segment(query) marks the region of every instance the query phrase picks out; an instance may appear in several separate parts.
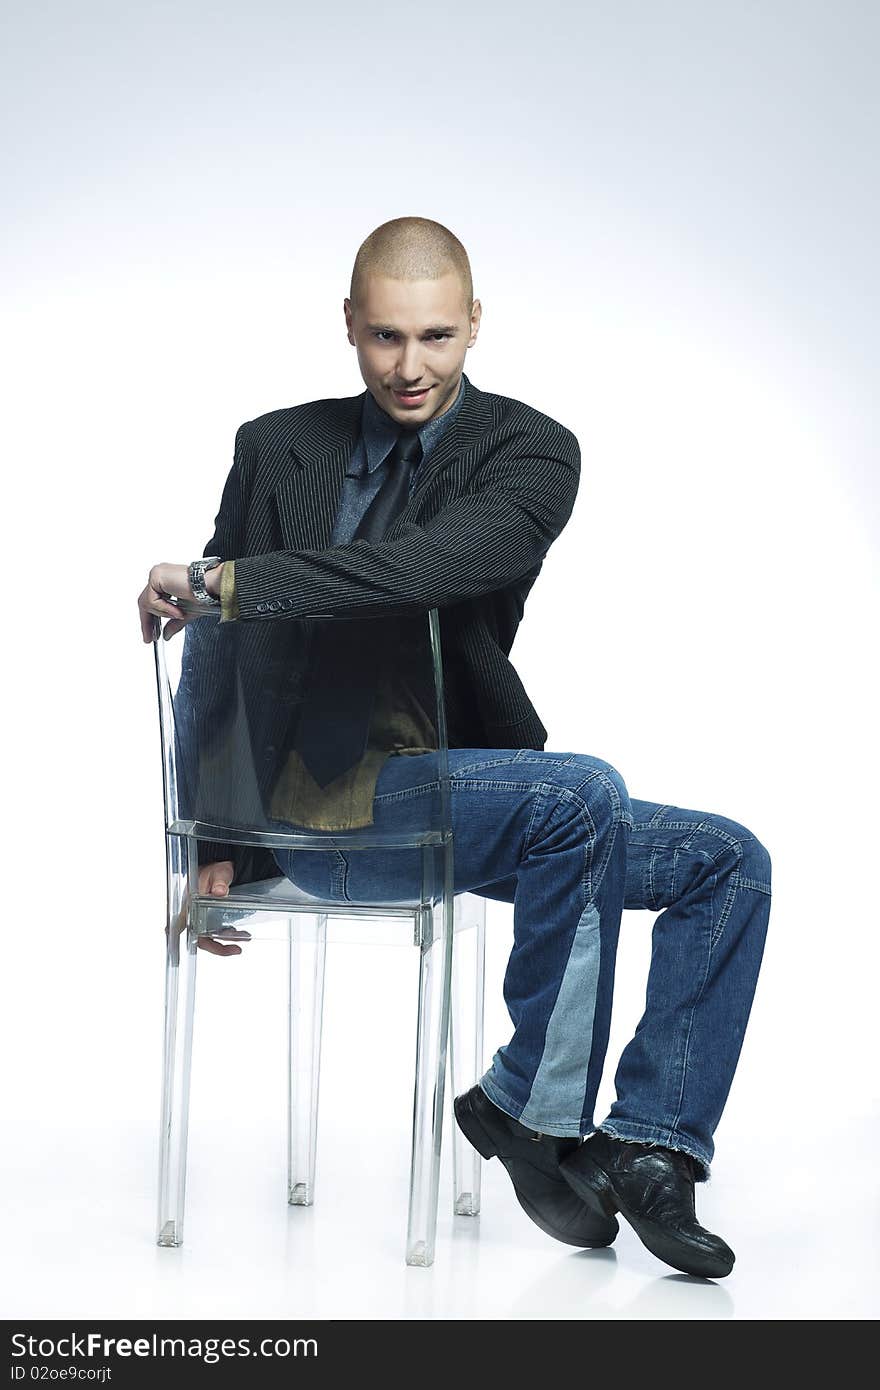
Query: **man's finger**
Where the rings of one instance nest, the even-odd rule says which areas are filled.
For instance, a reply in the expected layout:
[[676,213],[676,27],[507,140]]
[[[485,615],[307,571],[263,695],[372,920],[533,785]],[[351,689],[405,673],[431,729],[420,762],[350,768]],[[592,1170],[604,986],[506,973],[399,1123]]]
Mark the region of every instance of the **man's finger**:
[[170,619],[178,619],[180,614],[180,609],[177,604],[159,596],[150,598],[147,607],[153,612]]
[[160,623],[162,617],[166,617],[166,637],[168,627],[173,626],[175,631],[185,624],[186,619],[181,619],[179,609],[174,605],[160,599],[150,599],[139,604],[141,621],[142,635],[145,642],[156,640],[161,629]]
[[236,944],[218,942],[209,937],[199,935],[197,943],[198,947],[210,953],[225,956],[237,954],[241,954],[242,948]]
[[212,953],[220,955],[240,954],[242,948],[233,943],[237,941],[248,941],[252,939],[250,933],[243,929],[225,928],[222,932],[223,940],[219,940],[220,929],[216,935],[207,935],[198,937],[198,945]]

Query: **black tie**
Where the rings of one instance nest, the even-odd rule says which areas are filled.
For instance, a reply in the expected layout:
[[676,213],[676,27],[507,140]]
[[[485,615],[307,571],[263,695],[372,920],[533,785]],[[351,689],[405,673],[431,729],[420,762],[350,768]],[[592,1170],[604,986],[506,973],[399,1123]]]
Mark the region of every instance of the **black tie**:
[[378,491],[372,499],[354,534],[353,539],[363,538],[373,540],[381,540],[386,534],[391,524],[407,502],[411,475],[423,456],[418,430],[402,430],[390,454],[381,467],[385,475]]
[[[310,659],[309,694],[302,711],[294,744],[312,776],[322,788],[361,760],[366,747],[375,695],[377,647],[384,648],[375,629],[371,640],[368,630],[371,625],[362,619],[358,624],[345,625],[332,622],[323,625]],[[407,504],[411,477],[423,455],[418,430],[402,430],[388,457],[380,467],[385,474],[351,539],[382,540],[397,516]]]

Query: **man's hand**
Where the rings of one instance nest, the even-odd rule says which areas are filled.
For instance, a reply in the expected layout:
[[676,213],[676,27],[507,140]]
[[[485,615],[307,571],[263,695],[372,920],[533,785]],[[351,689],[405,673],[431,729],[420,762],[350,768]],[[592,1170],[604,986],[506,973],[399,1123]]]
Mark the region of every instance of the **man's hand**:
[[[210,894],[221,898],[227,896],[234,874],[234,867],[232,861],[227,860],[204,864],[199,867],[198,884],[198,894]],[[240,945],[215,940],[205,936],[198,936],[198,947],[218,955],[241,954]],[[243,932],[240,939],[250,940],[250,933]]]
[[189,582],[187,565],[162,563],[151,567],[147,584],[139,596],[138,601],[143,642],[152,642],[158,638],[160,626],[156,620],[165,617],[171,619],[164,627],[164,636],[167,640],[183,627],[190,619],[172,599],[187,600],[194,605],[195,599]]
[[[234,866],[231,860],[209,862],[200,866],[198,873],[198,892],[200,896],[209,895],[222,899],[227,896],[234,874]],[[196,941],[198,947],[218,955],[241,954],[241,947],[234,940],[251,940],[251,935],[247,931],[231,929],[224,931],[224,940],[220,941],[201,934]],[[188,889],[184,888],[182,907],[170,929],[182,932],[187,919],[188,909]],[[169,928],[166,924],[166,937]]]
[[[198,605],[189,582],[187,564],[160,563],[151,567],[147,584],[138,599],[138,603],[143,641],[148,643],[158,639],[160,627],[159,619],[163,617],[170,619],[164,626],[163,636],[167,640],[184,627],[186,623],[204,615],[204,608]],[[205,576],[205,586],[208,593],[215,597],[219,597],[223,563],[209,570]]]

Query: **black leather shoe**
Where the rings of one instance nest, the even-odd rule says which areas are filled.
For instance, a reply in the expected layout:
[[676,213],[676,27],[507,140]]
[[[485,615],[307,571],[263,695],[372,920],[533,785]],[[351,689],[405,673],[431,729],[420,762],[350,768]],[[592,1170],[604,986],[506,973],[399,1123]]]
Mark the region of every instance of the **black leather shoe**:
[[582,1145],[580,1139],[545,1135],[524,1126],[494,1105],[478,1085],[453,1100],[456,1122],[469,1141],[485,1159],[498,1156],[512,1180],[517,1200],[529,1216],[542,1231],[562,1242],[584,1248],[603,1247],[612,1243],[620,1228],[615,1218],[596,1211],[577,1197],[560,1174],[559,1160]]
[[724,1240],[705,1229],[696,1221],[694,1192],[695,1176],[694,1162],[688,1154],[656,1145],[623,1141],[598,1131],[562,1160],[559,1169],[575,1193],[597,1211],[609,1217],[619,1210],[648,1249],[661,1260],[684,1273],[719,1279],[730,1273],[736,1256]]

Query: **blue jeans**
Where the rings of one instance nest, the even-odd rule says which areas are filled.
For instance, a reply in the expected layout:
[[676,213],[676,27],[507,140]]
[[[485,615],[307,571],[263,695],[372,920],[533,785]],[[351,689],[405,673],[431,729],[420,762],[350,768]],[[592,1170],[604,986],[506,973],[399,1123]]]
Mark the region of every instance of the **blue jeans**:
[[[450,749],[449,756],[453,834],[454,889],[513,903],[514,939],[502,989],[514,1030],[510,1041],[499,1047],[479,1085],[501,1110],[535,1130],[555,1136],[586,1136],[598,1128],[614,1136],[683,1150],[695,1158],[701,1180],[708,1176],[717,1126],[735,1073],[758,976],[769,918],[771,863],[767,850],[746,827],[723,816],[630,798],[621,775],[610,764],[590,755],[524,749]],[[282,872],[304,889],[333,901],[378,902],[417,898],[421,882],[421,851],[282,850],[275,854]],[[593,1112],[608,1043],[618,935],[622,908],[656,911],[645,1012],[616,1069],[616,1099],[606,1119],[596,1127]],[[389,756],[379,775],[374,802],[374,827],[397,832],[412,823],[414,799],[436,794],[437,783],[422,785],[421,756]]]

